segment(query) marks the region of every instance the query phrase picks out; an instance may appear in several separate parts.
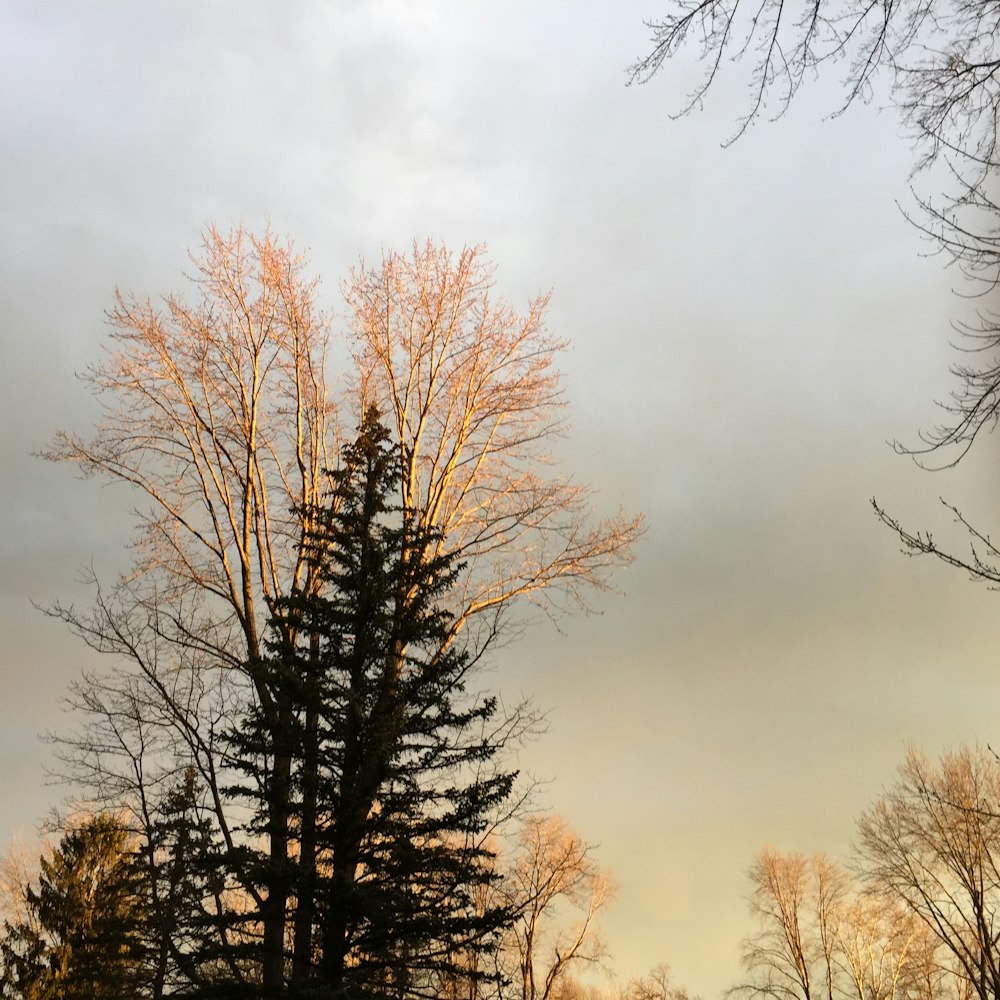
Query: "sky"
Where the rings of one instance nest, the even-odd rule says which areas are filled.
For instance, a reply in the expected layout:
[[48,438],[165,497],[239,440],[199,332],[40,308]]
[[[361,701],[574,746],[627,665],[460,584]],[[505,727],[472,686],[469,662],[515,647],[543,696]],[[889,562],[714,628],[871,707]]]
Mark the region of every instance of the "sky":
[[115,287],[155,296],[183,288],[186,255],[207,225],[270,227],[293,238],[322,282],[320,302],[342,316],[339,283],[357,262],[426,238],[490,247],[500,293],[516,306],[551,288],[550,329],[571,343],[561,362],[572,429],[559,448],[560,469],[598,489],[595,514],[643,510],[648,526],[634,562],[590,615],[537,624],[495,658],[493,679],[506,698],[526,693],[548,714],[548,732],[524,752],[524,767],[545,780],[540,805],[563,814],[621,886],[604,922],[613,972],[623,979],[667,961],[677,983],[709,1000],[739,980],[739,941],[748,931],[746,868],[763,847],[847,856],[858,815],[888,783],[910,743],[933,755],[962,742],[995,742],[1000,679],[994,659],[996,595],[938,564],[906,558],[869,508],[872,495],[906,524],[961,546],[939,497],[955,502],[984,530],[1000,522],[995,441],[984,439],[955,471],[929,473],[894,453],[887,441],[914,442],[950,389],[951,319],[969,314],[960,279],[902,217],[911,200],[913,153],[895,117],[875,100],[839,116],[838,72],[808,84],[786,114],[723,148],[747,99],[739,71],[728,71],[698,114],[674,120],[698,68],[683,58],[643,87],[626,87],[625,67],[645,51],[648,20],[668,3],[586,0],[262,2],[5,2],[0,9],[0,565],[0,841],[33,827],[68,791],[45,781],[53,750],[38,735],[72,725],[60,701],[72,679],[97,661],[37,606],[87,601],[81,570],[113,575],[126,565],[129,499],[35,457],[59,429],[87,431],[99,410],[74,375],[98,358]]

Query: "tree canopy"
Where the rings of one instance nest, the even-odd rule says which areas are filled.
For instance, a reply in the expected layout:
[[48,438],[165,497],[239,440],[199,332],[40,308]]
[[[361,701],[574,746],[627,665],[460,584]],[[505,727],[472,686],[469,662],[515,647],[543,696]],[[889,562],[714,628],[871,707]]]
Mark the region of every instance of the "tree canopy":
[[239,996],[282,997],[287,991],[392,988],[399,996],[419,994],[430,975],[445,976],[459,953],[491,945],[509,910],[500,903],[483,909],[477,887],[494,877],[484,839],[491,824],[517,800],[501,751],[531,725],[532,714],[468,687],[476,667],[508,623],[512,607],[529,600],[552,614],[582,604],[631,558],[642,520],[625,514],[592,521],[589,490],[549,468],[548,445],[564,428],[557,341],[544,326],[545,298],[519,312],[494,294],[494,269],[479,246],[453,253],[430,242],[355,271],[344,292],[351,319],[341,360],[353,369],[335,398],[326,381],[335,341],[302,259],[287,240],[209,229],[187,294],[152,300],[120,293],[110,317],[113,348],[85,376],[105,409],[95,435],[59,434],[48,457],[73,463],[86,475],[125,485],[141,498],[135,562],[114,585],[95,579],[92,609],[55,606],[50,611],[114,665],[81,679],[71,695],[81,726],[61,739],[67,773],[92,799],[129,812],[155,900],[158,982],[216,994],[228,983]]
[[26,1000],[124,1000],[146,994],[149,977],[146,932],[149,911],[146,889],[134,860],[127,827],[110,815],[103,812],[69,829],[49,857],[41,857],[37,886],[26,887],[27,919],[12,925],[8,921],[0,947],[3,993]]

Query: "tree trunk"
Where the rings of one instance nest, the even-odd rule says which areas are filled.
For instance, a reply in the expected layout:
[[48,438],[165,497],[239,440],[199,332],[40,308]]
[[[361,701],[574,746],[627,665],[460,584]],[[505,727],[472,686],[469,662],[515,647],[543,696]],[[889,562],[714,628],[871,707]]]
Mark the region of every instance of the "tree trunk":
[[296,889],[296,911],[294,921],[292,984],[301,985],[307,981],[313,970],[313,929],[316,913],[315,898],[316,884],[317,821],[319,734],[319,637],[314,635],[311,640],[305,691],[306,711],[302,771],[302,808],[299,853],[299,872]]
[[273,734],[274,759],[268,796],[269,862],[267,880],[267,897],[262,911],[263,933],[262,979],[263,995],[268,1000],[278,1000],[284,988],[284,946],[287,904],[289,895],[289,832],[292,754],[290,742],[291,710],[283,703],[278,712],[276,730]]

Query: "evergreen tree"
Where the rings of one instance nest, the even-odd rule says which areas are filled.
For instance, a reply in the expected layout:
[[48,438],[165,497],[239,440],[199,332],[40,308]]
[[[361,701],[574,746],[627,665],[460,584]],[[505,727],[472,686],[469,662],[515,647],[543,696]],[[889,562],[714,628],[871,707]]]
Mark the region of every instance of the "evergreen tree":
[[[496,721],[497,699],[471,694],[466,685],[477,658],[452,639],[444,602],[459,570],[433,533],[419,531],[407,511],[396,506],[401,463],[376,410],[367,411],[355,442],[344,449],[327,506],[313,513],[310,554],[321,588],[286,601],[272,634],[304,636],[293,649],[276,640],[270,656],[271,684],[291,708],[284,748],[296,761],[290,807],[294,832],[287,859],[276,872],[273,853],[259,852],[247,868],[259,887],[293,900],[289,986],[292,995],[351,996],[372,992],[402,997],[419,995],[433,978],[461,964],[465,970],[470,949],[490,949],[509,915],[501,906],[476,907],[493,875],[492,854],[482,845],[488,824],[510,796],[515,777],[498,762],[505,728]],[[277,811],[267,797],[278,793],[269,770],[276,750],[258,712],[251,712],[232,739],[233,755],[247,779],[232,794],[257,801],[258,831],[266,834],[266,817]]]
[[228,949],[221,897],[225,894],[225,883],[219,880],[219,850],[199,799],[199,784],[194,766],[188,767],[157,807],[155,818],[135,859],[148,894],[147,945],[150,957],[151,976],[150,993],[152,1000],[167,996],[182,995],[229,977],[241,982],[240,969],[227,968]]
[[128,832],[122,824],[107,814],[99,814],[67,832],[49,858],[42,857],[37,890],[29,886],[26,894],[29,916],[25,922],[14,925],[7,923],[0,948],[3,958],[3,982],[5,995],[30,1000],[131,1000],[148,994],[148,971],[144,943],[147,902],[128,843]]

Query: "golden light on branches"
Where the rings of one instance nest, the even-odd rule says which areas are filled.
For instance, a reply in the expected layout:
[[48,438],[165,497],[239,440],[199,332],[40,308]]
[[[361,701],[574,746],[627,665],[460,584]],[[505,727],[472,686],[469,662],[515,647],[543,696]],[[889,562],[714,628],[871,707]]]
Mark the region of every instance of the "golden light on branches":
[[472,615],[500,608],[521,595],[550,606],[559,594],[581,602],[588,587],[604,587],[612,570],[629,561],[643,519],[622,515],[587,527],[585,516],[591,497],[588,489],[552,472],[549,448],[564,429],[564,403],[555,362],[565,343],[552,336],[543,322],[548,296],[536,297],[522,314],[494,294],[494,269],[482,247],[465,247],[457,256],[430,242],[413,245],[410,254],[386,253],[379,267],[359,267],[346,288],[362,398],[375,404],[392,420],[405,465],[401,502],[423,526],[439,530],[442,544],[468,564],[459,625]]
[[[133,566],[112,586],[95,580],[95,601],[88,612],[57,605],[50,610],[91,646],[115,657],[115,670],[82,678],[71,699],[84,717],[79,730],[62,741],[69,770],[96,798],[133,807],[132,816],[156,817],[156,801],[193,767],[215,835],[230,854],[244,847],[247,803],[234,796],[225,733],[259,705],[268,796],[254,836],[263,837],[272,876],[223,888],[257,908],[263,942],[261,978],[266,990],[281,988],[290,940],[298,970],[310,965],[309,914],[293,892],[290,871],[323,863],[315,848],[315,792],[294,749],[298,704],[283,671],[266,668],[268,650],[319,642],[296,634],[296,616],[277,614],[288,600],[324,586],[309,547],[315,544],[314,519],[327,501],[339,444],[326,370],[333,354],[329,322],[316,304],[317,288],[290,242],[244,232],[207,230],[185,295],[169,295],[159,302],[118,292],[110,315],[111,347],[84,376],[104,410],[94,436],[58,434],[47,458],[74,463],[85,475],[124,485],[139,499]],[[506,608],[524,598],[552,611],[567,601],[584,606],[588,589],[607,587],[613,570],[630,561],[642,521],[625,515],[591,523],[591,492],[552,469],[549,448],[565,427],[557,355],[564,345],[544,327],[545,296],[520,313],[494,295],[494,269],[479,246],[455,254],[429,242],[355,271],[344,290],[350,321],[345,336],[355,367],[339,406],[358,417],[374,403],[390,426],[403,463],[399,503],[415,534],[454,556],[461,569],[446,646],[470,623],[481,630],[465,634],[478,653],[499,632]],[[583,932],[603,899],[596,884]],[[430,559],[423,541],[400,557]]]

